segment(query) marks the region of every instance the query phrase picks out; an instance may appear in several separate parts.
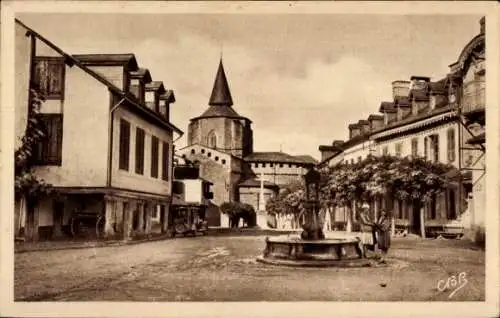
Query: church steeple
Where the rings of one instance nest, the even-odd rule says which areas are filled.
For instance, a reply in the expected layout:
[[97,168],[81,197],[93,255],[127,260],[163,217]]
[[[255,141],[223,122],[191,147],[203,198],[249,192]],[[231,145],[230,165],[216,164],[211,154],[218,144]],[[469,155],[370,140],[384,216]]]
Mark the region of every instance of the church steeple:
[[233,103],[229,87],[224,70],[222,62],[222,58],[221,58],[216,76],[211,96],[209,101],[209,105],[214,106],[227,106],[229,107],[233,105]]

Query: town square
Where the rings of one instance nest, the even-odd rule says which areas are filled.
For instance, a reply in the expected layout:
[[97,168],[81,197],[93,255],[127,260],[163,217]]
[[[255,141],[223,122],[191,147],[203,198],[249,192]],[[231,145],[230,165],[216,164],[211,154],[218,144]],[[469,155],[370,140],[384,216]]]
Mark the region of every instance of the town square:
[[397,14],[307,14],[85,13],[19,12],[13,21],[13,132],[12,238],[14,251],[13,296],[15,302],[127,301],[132,302],[241,302],[368,301],[485,302],[487,295],[487,221],[496,201],[489,201],[486,134],[490,102],[487,84],[489,17],[486,13],[435,15]]

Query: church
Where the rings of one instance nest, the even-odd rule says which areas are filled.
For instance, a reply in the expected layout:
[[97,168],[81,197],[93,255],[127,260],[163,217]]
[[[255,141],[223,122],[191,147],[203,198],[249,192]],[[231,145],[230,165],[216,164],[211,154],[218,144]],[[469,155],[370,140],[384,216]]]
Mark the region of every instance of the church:
[[210,226],[228,226],[228,222],[217,207],[226,202],[240,202],[252,205],[258,213],[257,220],[259,226],[266,227],[265,202],[271,197],[277,194],[280,188],[293,182],[301,180],[303,175],[318,162],[314,158],[308,155],[295,156],[280,151],[270,152],[254,152],[252,122],[249,118],[239,115],[233,107],[233,101],[221,58],[218,68],[208,106],[200,116],[191,119],[188,127],[187,146],[176,151],[176,155],[199,165],[201,178],[213,183],[212,189],[213,195],[212,204],[207,213],[207,220]]

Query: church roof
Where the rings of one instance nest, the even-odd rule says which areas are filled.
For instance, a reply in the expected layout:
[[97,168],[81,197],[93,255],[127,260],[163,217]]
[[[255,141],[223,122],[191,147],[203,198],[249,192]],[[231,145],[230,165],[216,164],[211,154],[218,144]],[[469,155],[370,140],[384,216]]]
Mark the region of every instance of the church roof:
[[221,58],[219,65],[214,84],[211,96],[209,101],[209,105],[214,106],[225,106],[229,107],[233,105],[232,97],[230,91],[229,87],[222,62]]
[[232,107],[222,106],[211,106],[200,116],[192,119],[206,118],[215,117],[222,117],[240,119],[245,119],[245,117],[240,116]]
[[294,156],[281,152],[253,152],[244,158],[245,161],[252,162],[272,162],[285,163],[308,164],[316,164],[317,162],[315,159],[308,155]]
[[232,107],[233,103],[228,83],[223,66],[222,60],[221,58],[219,65],[218,70],[216,75],[212,92],[209,102],[209,108],[204,111],[200,116],[190,119],[195,120],[203,118],[209,118],[220,117],[236,119],[242,119],[249,120],[244,117],[239,115]]

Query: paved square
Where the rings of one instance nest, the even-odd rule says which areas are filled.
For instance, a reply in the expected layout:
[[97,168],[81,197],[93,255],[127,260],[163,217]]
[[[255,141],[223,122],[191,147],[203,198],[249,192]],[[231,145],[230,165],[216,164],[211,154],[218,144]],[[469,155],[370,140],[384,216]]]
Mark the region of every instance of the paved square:
[[[358,301],[408,301],[415,300],[428,301],[459,300],[480,301],[485,299],[485,251],[474,249],[466,241],[450,240],[425,240],[406,238],[394,240],[387,267],[353,268],[304,268],[278,267],[256,263],[255,258],[260,255],[264,247],[264,236],[215,236],[211,237],[183,238],[117,247],[20,253],[15,255],[15,300],[64,301],[104,301],[113,300],[136,301]],[[447,279],[465,272],[466,284],[450,298],[453,288],[443,291],[438,291],[438,282],[442,290]]]

